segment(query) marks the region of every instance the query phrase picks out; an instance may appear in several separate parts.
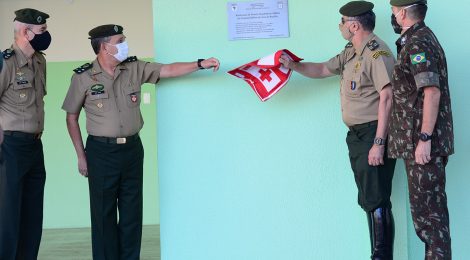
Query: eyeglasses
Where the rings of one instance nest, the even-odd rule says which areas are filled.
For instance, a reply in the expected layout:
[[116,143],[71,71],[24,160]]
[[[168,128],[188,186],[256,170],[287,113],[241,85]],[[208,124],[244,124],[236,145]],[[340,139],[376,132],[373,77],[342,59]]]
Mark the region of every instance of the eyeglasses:
[[341,24],[343,24],[343,26],[346,22],[351,21],[357,21],[357,20],[353,18],[349,18],[345,19],[343,16],[341,19]]

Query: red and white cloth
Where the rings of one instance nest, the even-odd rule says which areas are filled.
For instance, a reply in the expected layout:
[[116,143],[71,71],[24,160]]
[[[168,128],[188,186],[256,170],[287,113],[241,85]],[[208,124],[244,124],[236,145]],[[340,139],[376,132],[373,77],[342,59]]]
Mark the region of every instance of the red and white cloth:
[[284,50],[280,50],[270,55],[246,64],[230,71],[227,73],[244,80],[250,85],[262,101],[266,101],[279,91],[288,81],[292,73],[292,70],[285,68],[279,61],[279,59],[283,53],[292,60],[297,62],[303,60],[292,53],[289,50],[285,49]]

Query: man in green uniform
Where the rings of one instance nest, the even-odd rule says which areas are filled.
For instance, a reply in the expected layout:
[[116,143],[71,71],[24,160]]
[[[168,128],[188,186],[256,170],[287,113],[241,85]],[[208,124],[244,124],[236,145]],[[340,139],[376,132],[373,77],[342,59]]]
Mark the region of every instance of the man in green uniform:
[[[144,151],[138,134],[143,125],[140,108],[141,98],[141,85],[145,83],[157,83],[160,78],[179,77],[203,69],[214,68],[215,72],[219,67],[219,62],[216,58],[200,59],[196,62],[164,64],[140,61],[135,57],[128,57],[128,48],[122,26],[111,24],[96,27],[89,32],[92,47],[98,57],[90,64],[88,63],[76,69],[62,108],[67,112],[67,126],[78,157],[78,169],[81,174],[88,177],[89,185],[92,228],[92,237],[93,259],[98,260],[102,259],[127,260],[139,259],[141,243],[142,221],[142,187]],[[78,122],[79,115],[83,106],[86,113],[86,125],[88,136],[85,151]]]
[[348,146],[351,165],[358,190],[358,203],[367,213],[371,243],[371,259],[393,259],[394,224],[390,200],[395,163],[395,159],[388,159],[386,152],[387,127],[389,119],[392,93],[390,84],[393,65],[395,61],[388,46],[377,36],[373,32],[375,25],[375,16],[372,3],[364,1],[352,1],[341,7],[340,12],[342,16],[339,28],[344,38],[349,42],[341,53],[324,63],[293,62],[286,56],[281,57],[280,61],[286,67],[312,78],[322,78],[337,75],[341,75],[341,107],[343,120],[349,129],[346,140]]
[[425,244],[425,259],[451,259],[451,241],[449,227],[449,216],[445,188],[446,176],[445,169],[449,156],[454,153],[454,144],[453,127],[447,68],[445,53],[431,29],[427,27],[424,21],[427,10],[427,0],[391,0],[392,10],[392,25],[396,33],[401,34],[400,38],[396,41],[398,57],[393,73],[392,87],[393,91],[393,105],[390,125],[389,156],[396,158],[404,158],[408,179],[410,206],[415,230],[418,236]]
[[14,42],[11,47],[3,52],[3,67],[0,73],[0,120],[4,138],[0,151],[1,155],[0,170],[0,259],[4,260],[25,259],[37,259],[42,233],[44,187],[46,176],[42,143],[40,138],[44,128],[44,103],[43,99],[46,94],[46,61],[41,51],[47,49],[51,41],[51,37],[47,29],[46,19],[50,16],[35,9],[28,8],[15,11],[14,28]]

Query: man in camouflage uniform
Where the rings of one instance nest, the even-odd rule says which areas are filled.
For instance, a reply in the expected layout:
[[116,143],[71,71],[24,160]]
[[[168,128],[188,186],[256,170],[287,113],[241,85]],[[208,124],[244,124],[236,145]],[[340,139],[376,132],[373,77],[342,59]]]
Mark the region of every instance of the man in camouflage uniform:
[[392,92],[391,85],[392,72],[395,60],[388,47],[373,31],[375,27],[375,16],[372,3],[364,1],[352,1],[341,7],[340,12],[342,16],[339,28],[344,38],[349,42],[343,51],[328,61],[322,63],[300,62],[293,62],[286,56],[281,57],[280,61],[284,66],[311,78],[320,78],[341,75],[341,105],[343,120],[349,129],[346,139],[349,151],[349,158],[358,190],[358,203],[366,213],[368,221],[371,246],[371,258],[375,260],[393,260],[394,224],[390,199],[392,187],[392,181],[396,160],[387,158],[386,147],[386,142],[391,103]]
[[449,155],[454,153],[453,126],[446,59],[444,52],[435,35],[424,23],[427,9],[427,0],[391,0],[392,10],[392,24],[396,33],[400,33],[401,37],[396,41],[398,56],[394,71],[392,84],[393,92],[393,105],[390,125],[389,148],[389,155],[393,158],[404,158],[408,179],[410,206],[415,230],[418,236],[425,244],[425,259],[451,259],[451,241],[449,227],[449,218],[445,188],[446,175],[445,170]]

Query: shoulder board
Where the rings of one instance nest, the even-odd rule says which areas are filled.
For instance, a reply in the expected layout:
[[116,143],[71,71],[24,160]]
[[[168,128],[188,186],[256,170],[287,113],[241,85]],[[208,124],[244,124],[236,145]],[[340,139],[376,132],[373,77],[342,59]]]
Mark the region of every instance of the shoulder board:
[[8,59],[14,55],[15,53],[16,52],[12,49],[6,49],[6,50],[2,52],[3,57],[4,59]]
[[138,60],[136,56],[132,56],[128,57],[125,61],[124,59],[123,63],[131,62],[134,62]]
[[381,50],[377,50],[379,51],[374,52],[372,56],[375,59],[380,58],[378,57],[383,56],[390,57],[391,55],[391,53],[387,51]]
[[345,47],[345,48],[349,48],[353,47],[353,46],[352,42],[348,42],[348,43]]
[[75,73],[80,74],[92,68],[93,66],[93,65],[89,63],[86,63],[81,66],[73,70]]
[[367,47],[372,51],[376,50],[380,45],[379,44],[376,40],[372,40],[367,43]]

